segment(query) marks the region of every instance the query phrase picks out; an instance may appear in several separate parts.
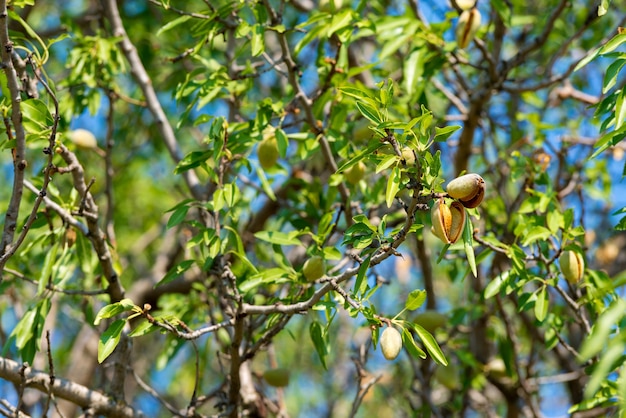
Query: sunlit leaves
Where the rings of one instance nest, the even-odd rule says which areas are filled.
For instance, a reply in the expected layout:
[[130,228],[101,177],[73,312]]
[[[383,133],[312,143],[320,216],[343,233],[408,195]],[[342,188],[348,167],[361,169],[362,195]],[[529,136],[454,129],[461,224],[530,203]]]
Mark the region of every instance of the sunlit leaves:
[[110,318],[124,312],[140,309],[129,299],[127,298],[118,302],[104,306],[98,313],[94,322],[94,325],[97,325],[104,319]]
[[51,307],[50,299],[46,298],[36,303],[35,305],[29,308],[11,332],[10,337],[15,339],[15,344],[24,362],[32,364],[35,355],[40,348],[40,343],[47,315]]
[[417,289],[410,292],[405,303],[405,309],[411,311],[415,310],[422,306],[426,299],[426,291],[419,289]]
[[549,296],[547,286],[543,286],[536,294],[535,306],[534,310],[535,316],[538,321],[543,322],[548,312],[549,306]]
[[393,203],[394,199],[400,188],[401,176],[401,172],[399,166],[395,166],[389,174],[385,196],[385,200],[387,207],[391,207]]
[[98,345],[98,362],[101,363],[113,352],[119,343],[123,329],[126,324],[126,320],[118,319],[113,322],[101,336]]
[[321,323],[315,321],[310,324],[309,331],[310,337],[313,343],[319,359],[323,367],[327,368],[326,362],[326,358],[329,353],[328,343],[329,345],[328,336],[326,330]]

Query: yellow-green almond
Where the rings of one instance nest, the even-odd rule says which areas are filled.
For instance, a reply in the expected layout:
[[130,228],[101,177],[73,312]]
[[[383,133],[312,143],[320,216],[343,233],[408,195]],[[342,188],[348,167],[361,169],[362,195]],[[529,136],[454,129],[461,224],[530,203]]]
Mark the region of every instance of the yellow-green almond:
[[307,281],[312,282],[316,281],[324,275],[325,271],[325,264],[323,258],[320,256],[314,256],[305,261],[303,267],[302,272]]
[[398,330],[392,327],[387,327],[383,332],[380,338],[380,344],[383,355],[387,360],[391,360],[395,359],[398,355],[402,348],[402,339],[401,335]]
[[79,147],[86,149],[93,149],[97,148],[97,141],[95,135],[91,132],[85,129],[77,129],[69,132],[68,136],[71,141]]
[[481,20],[481,15],[477,8],[471,8],[473,9],[463,11],[457,23],[456,30],[456,37],[458,46],[463,49],[467,47],[474,38],[480,26]]
[[266,382],[271,386],[276,387],[286,387],[289,383],[290,377],[290,373],[288,369],[284,368],[276,368],[274,369],[270,369],[264,372],[263,377]]
[[456,0],[456,3],[459,8],[463,10],[469,10],[475,6],[476,2],[476,0]]
[[559,260],[561,271],[568,282],[574,284],[581,280],[583,276],[585,267],[583,258],[581,254],[575,251],[570,250],[566,250],[560,255]]
[[468,200],[473,198],[478,195],[481,189],[484,189],[484,179],[479,175],[474,173],[470,173],[458,177],[449,182],[446,188],[446,190],[449,196],[455,199],[464,200]]
[[278,160],[279,154],[277,142],[276,137],[272,135],[263,139],[259,144],[257,150],[257,154],[261,167],[266,170],[274,166]]
[[454,364],[449,364],[448,366],[438,365],[436,366],[434,374],[435,379],[445,387],[450,390],[455,390],[459,388],[461,383],[458,367]]
[[456,201],[451,204],[450,210],[451,218],[451,222],[450,229],[448,233],[448,239],[450,243],[455,243],[459,238],[462,234],[464,228],[466,217],[465,207],[459,202]]
[[405,161],[407,166],[413,166],[415,163],[415,155],[412,149],[408,147],[404,147],[402,150],[402,157]]
[[348,183],[354,185],[358,183],[362,180],[365,174],[366,168],[365,164],[361,161],[354,165],[344,172],[344,176]]
[[452,222],[452,217],[449,208],[442,199],[435,201],[431,211],[432,232],[446,244],[450,243],[448,236]]
[[417,314],[414,318],[414,323],[415,323],[421,326],[429,332],[432,333],[437,329],[444,326],[448,320],[447,316],[441,313],[434,310],[427,310]]

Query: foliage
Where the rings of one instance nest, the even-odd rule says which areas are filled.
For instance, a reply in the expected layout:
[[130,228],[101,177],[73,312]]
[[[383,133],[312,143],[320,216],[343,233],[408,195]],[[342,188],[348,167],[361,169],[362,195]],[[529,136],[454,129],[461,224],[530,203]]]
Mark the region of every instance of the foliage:
[[[626,413],[624,285],[626,278],[626,200],[619,192],[626,132],[624,11],[604,0],[594,9],[563,0],[481,1],[470,11],[461,10],[465,2],[309,1],[81,1],[69,3],[0,0],[2,45],[0,155],[7,186],[0,190],[3,234],[0,244],[0,412],[76,416],[78,407],[105,416],[319,416],[463,416],[467,415],[532,416],[583,412],[600,416]],[[447,195],[446,184],[466,172],[481,174],[486,193],[470,205]],[[400,331],[404,350],[395,361],[384,360],[378,346],[384,326]],[[577,254],[567,259],[586,267],[581,281],[566,281],[558,261],[565,250]],[[75,140],[78,127],[94,133],[98,147]]]

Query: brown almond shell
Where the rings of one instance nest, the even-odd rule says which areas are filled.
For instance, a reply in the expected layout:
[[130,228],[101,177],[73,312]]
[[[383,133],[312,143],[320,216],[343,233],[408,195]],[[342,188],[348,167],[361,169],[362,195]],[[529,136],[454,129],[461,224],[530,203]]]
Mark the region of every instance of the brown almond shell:
[[456,201],[451,204],[450,210],[451,216],[451,224],[448,236],[450,243],[455,243],[459,238],[462,234],[465,225],[466,215],[465,207],[457,201]]
[[431,211],[432,232],[446,244],[450,243],[449,234],[452,223],[452,217],[450,209],[442,200],[437,200],[434,204]]
[[480,204],[483,200],[485,192],[484,183],[483,183],[478,192],[474,197],[468,200],[459,200],[464,207],[468,208],[474,208],[480,205]]

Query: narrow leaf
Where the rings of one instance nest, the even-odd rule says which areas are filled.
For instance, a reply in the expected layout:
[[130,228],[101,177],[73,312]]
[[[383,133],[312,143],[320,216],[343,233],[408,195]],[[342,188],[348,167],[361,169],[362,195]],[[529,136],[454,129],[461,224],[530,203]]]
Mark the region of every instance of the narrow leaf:
[[378,124],[382,123],[382,119],[380,114],[376,108],[368,104],[363,101],[357,101],[356,105],[361,114],[366,118],[374,123]]
[[473,227],[469,216],[466,216],[466,220],[463,235],[464,248],[469,265],[474,277],[477,277],[477,269],[474,251],[473,248],[473,238],[472,240]]
[[121,334],[126,323],[126,320],[122,319],[118,319],[113,322],[102,335],[99,341],[98,346],[98,362],[101,363],[114,351],[120,340]]
[[184,23],[190,19],[191,19],[191,15],[183,15],[169,22],[159,29],[156,34],[157,38],[159,36],[165,32],[174,28]]
[[98,313],[94,322],[94,325],[99,325],[102,319],[110,318],[120,313],[131,310],[136,307],[131,299],[126,298],[119,302],[108,305],[103,307]]
[[401,177],[401,173],[399,168],[400,167],[396,165],[392,170],[389,176],[387,184],[386,195],[385,195],[387,207],[391,207],[394,201],[395,197],[399,190],[400,186]]
[[535,304],[534,311],[536,319],[540,322],[543,322],[547,315],[549,304],[549,295],[547,290],[547,286],[544,285],[537,294]]
[[309,331],[310,331],[310,336],[312,340],[316,350],[319,358],[324,368],[327,369],[326,363],[327,347],[326,341],[324,335],[324,330],[322,326],[319,322],[315,321],[316,322],[311,323]]
[[411,324],[420,339],[431,356],[437,363],[447,366],[448,362],[446,358],[438,344],[433,336],[421,326],[418,324]]
[[610,334],[614,329],[615,325],[620,321],[626,311],[626,302],[622,299],[618,299],[615,303],[606,310],[598,319],[594,325],[591,333],[584,342],[580,351],[580,355],[583,361],[586,361],[598,353],[604,348],[605,348]]
[[412,357],[417,358],[425,359],[427,355],[415,342],[411,333],[407,328],[404,328],[402,334],[403,346]]

